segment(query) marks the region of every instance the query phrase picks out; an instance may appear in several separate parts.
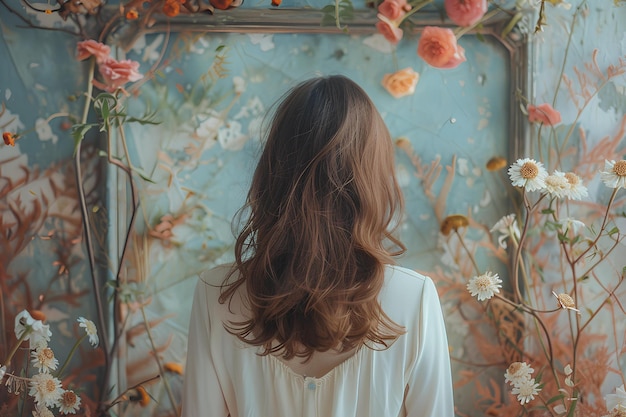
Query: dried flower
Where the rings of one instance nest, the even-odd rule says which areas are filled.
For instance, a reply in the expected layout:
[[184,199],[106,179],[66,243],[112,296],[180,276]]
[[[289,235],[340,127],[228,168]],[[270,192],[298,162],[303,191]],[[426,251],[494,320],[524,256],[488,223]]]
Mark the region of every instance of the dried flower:
[[565,293],[561,293],[557,294],[553,291],[552,293],[557,299],[557,300],[563,309],[568,309],[579,312],[573,299],[569,294]]
[[528,191],[540,190],[546,187],[545,179],[548,175],[542,163],[534,160],[534,159],[525,158],[523,159],[519,159],[509,168],[508,173],[513,186],[523,187]]
[[2,135],[5,145],[10,146],[15,146],[15,142],[18,137],[18,135],[8,132],[3,132],[3,135]]
[[502,281],[497,274],[487,271],[485,274],[473,277],[466,286],[472,296],[477,296],[477,299],[480,301],[492,298],[497,293],[499,293],[499,289],[501,286]]
[[58,402],[61,397],[63,391],[61,387],[61,382],[59,380],[48,373],[39,373],[31,377],[29,395],[33,397],[38,405],[44,405],[47,407],[54,407],[58,406]]
[[510,237],[515,241],[519,241],[520,233],[521,233],[517,223],[515,214],[510,214],[501,218],[490,230],[493,234],[494,230],[500,233],[498,240],[499,246],[504,249],[508,248],[507,247],[506,239]]
[[605,170],[601,172],[601,179],[607,187],[614,188],[626,188],[626,160],[621,160],[617,161],[611,160],[605,160]]
[[419,74],[409,67],[392,73],[384,75],[381,84],[394,98],[398,98],[413,94],[419,79]]
[[98,346],[99,340],[97,332],[97,329],[94,323],[90,320],[86,319],[82,317],[78,317],[80,318],[76,320],[80,323],[79,326],[85,328],[86,334],[88,335],[90,344],[94,347]]
[[83,41],[77,43],[77,60],[81,61],[93,56],[96,58],[96,62],[99,64],[109,59],[110,59],[110,47],[104,44],[91,39]]
[[444,0],[444,7],[448,16],[456,25],[465,27],[472,26],[479,22],[486,12],[487,10],[487,0]]
[[491,158],[490,158],[486,165],[487,170],[492,171],[496,171],[506,167],[508,161],[504,158],[499,156],[495,156]]
[[508,382],[515,386],[519,385],[521,383],[525,380],[530,379],[531,374],[535,371],[530,367],[528,363],[524,362],[513,362],[507,369],[505,373],[505,382]]
[[521,382],[517,385],[513,387],[512,391],[511,391],[513,395],[517,395],[518,400],[522,406],[523,405],[530,402],[540,391],[539,384],[538,385],[532,377]]
[[32,359],[32,365],[36,368],[41,372],[46,373],[57,368],[59,362],[56,358],[53,351],[49,347],[43,346],[39,346],[31,353]]
[[625,386],[623,385],[620,387],[616,388],[616,394],[607,394],[604,398],[608,410],[610,411],[616,409],[623,410],[621,411],[626,411],[626,393]]
[[79,408],[81,403],[81,398],[74,393],[72,390],[67,390],[63,392],[59,401],[59,408],[61,413],[68,414],[75,414]]
[[445,218],[442,222],[440,229],[441,233],[446,236],[450,234],[451,231],[457,231],[459,228],[469,226],[469,221],[466,216],[460,215],[450,215]]
[[378,14],[379,21],[375,25],[378,32],[384,36],[389,42],[393,44],[397,44],[401,40],[403,36],[403,31],[395,23],[391,21],[381,14]]
[[7,370],[6,366],[1,366],[0,369],[0,382],[2,381],[6,373],[6,368]]
[[436,68],[445,69],[455,67],[466,60],[464,53],[464,49],[457,44],[457,39],[451,29],[430,26],[426,26],[421,35],[418,44],[417,54],[428,64]]
[[551,126],[553,126],[561,122],[561,116],[559,112],[553,108],[550,104],[545,103],[538,106],[530,105],[530,103],[527,107],[528,115],[529,122],[534,123],[532,122],[542,123]]

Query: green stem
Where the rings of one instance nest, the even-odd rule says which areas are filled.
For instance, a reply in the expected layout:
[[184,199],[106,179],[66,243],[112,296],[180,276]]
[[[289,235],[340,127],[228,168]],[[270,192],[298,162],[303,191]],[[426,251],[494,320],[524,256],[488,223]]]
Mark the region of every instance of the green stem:
[[8,364],[9,366],[11,360],[24,340],[29,336],[32,331],[32,328],[28,325],[26,329],[18,341],[14,346],[2,365],[6,365],[8,370]]
[[60,377],[69,364],[70,361],[81,342],[87,337],[87,334],[86,334],[76,341],[60,369],[54,374],[58,377]]

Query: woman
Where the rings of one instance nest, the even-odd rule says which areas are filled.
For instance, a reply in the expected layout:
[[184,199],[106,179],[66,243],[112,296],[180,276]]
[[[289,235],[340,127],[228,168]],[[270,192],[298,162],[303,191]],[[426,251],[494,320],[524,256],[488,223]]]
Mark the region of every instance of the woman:
[[393,256],[405,251],[403,245],[390,233],[390,226],[396,224],[402,204],[401,193],[394,175],[394,148],[387,128],[368,96],[358,85],[341,75],[310,79],[293,88],[276,110],[261,158],[256,169],[246,203],[248,219],[235,244],[235,264],[202,273],[195,294],[190,325],[183,405],[183,417],[296,417],[300,416],[341,417],[454,416],[447,340],[437,292],[430,279],[405,268],[393,266]]

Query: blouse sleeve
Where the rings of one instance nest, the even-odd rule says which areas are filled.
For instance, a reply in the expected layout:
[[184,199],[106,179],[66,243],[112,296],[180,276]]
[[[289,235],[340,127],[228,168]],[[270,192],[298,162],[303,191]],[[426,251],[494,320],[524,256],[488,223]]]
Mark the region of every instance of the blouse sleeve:
[[182,417],[195,417],[199,416],[216,417],[225,417],[229,415],[216,372],[209,342],[210,338],[211,324],[209,318],[209,301],[207,295],[206,285],[201,278],[196,287],[192,306],[188,338],[188,347],[182,404]]
[[424,284],[421,303],[421,310],[418,322],[418,349],[416,362],[409,377],[405,400],[407,417],[454,417],[453,391],[449,353],[446,331],[438,295],[432,280],[427,279]]

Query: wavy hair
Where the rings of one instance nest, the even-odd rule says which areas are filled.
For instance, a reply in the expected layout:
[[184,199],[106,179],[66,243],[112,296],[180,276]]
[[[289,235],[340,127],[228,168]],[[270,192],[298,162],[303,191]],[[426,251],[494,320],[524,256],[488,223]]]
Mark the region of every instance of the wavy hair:
[[390,135],[380,115],[367,95],[357,84],[342,75],[305,80],[290,91],[278,107],[271,122],[265,146],[253,176],[244,211],[248,217],[235,243],[235,263],[223,286],[219,302],[227,303],[241,285],[251,316],[247,321],[225,324],[228,331],[247,343],[265,348],[262,354],[279,353],[287,360],[295,356],[309,358],[316,351],[339,350],[343,352],[366,345],[381,345],[385,347],[405,331],[384,313],[377,298],[383,284],[385,264],[393,263],[393,256],[404,252],[405,246],[391,233],[404,203],[395,177],[394,150]]

